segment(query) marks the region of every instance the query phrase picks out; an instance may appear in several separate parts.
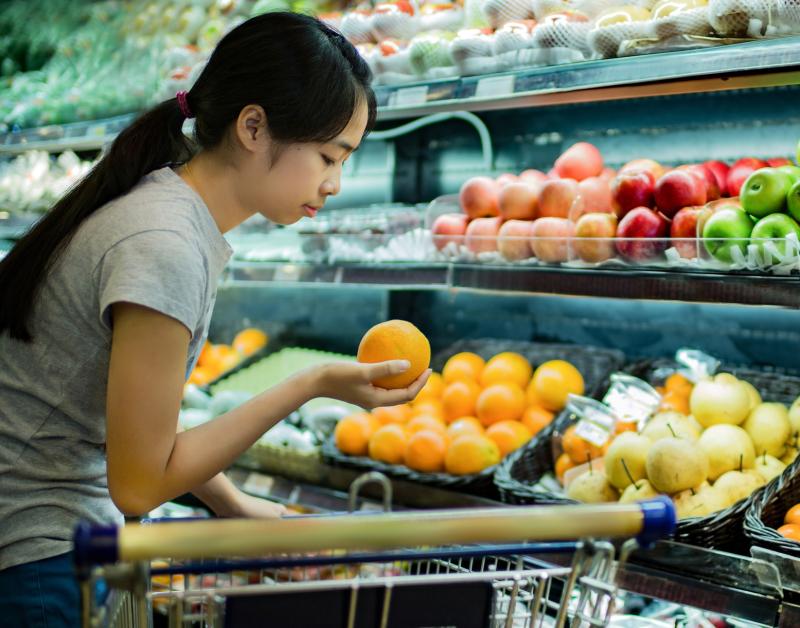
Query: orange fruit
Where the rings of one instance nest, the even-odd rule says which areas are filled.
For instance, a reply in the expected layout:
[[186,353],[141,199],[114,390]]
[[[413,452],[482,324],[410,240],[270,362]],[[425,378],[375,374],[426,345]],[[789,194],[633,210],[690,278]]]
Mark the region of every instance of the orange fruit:
[[447,450],[445,461],[445,468],[448,473],[459,475],[472,474],[477,473],[500,462],[500,451],[495,442],[483,435],[465,434],[452,441]]
[[513,382],[517,384],[524,390],[531,378],[532,374],[532,368],[528,360],[520,354],[512,352],[503,352],[491,358],[486,364],[480,376],[480,382],[483,387],[487,387],[497,383]]
[[777,532],[786,538],[796,541],[800,542],[800,524],[788,523],[778,528]]
[[478,384],[468,379],[451,383],[445,388],[442,399],[445,421],[450,422],[462,417],[475,415],[477,399],[482,392]]
[[502,421],[492,424],[486,431],[486,436],[496,443],[503,458],[528,442],[533,436],[530,430],[521,423],[517,421],[512,421]]
[[188,382],[195,385],[200,386],[206,385],[212,381],[217,377],[218,374],[206,367],[200,366],[196,366],[190,375]]
[[363,337],[358,347],[357,360],[363,363],[376,363],[391,360],[408,360],[411,366],[405,372],[376,379],[373,383],[376,386],[387,389],[405,388],[411,384],[429,367],[431,353],[429,341],[412,323],[400,320],[391,320],[372,327]]
[[212,371],[219,374],[227,370],[224,365],[230,364],[231,358],[228,356],[235,356],[238,363],[239,357],[238,353],[230,346],[222,344],[216,344],[204,349],[203,358],[203,363],[199,365]]
[[371,437],[378,427],[378,423],[372,416],[367,413],[356,413],[343,418],[338,422],[334,431],[334,437],[337,448],[344,453],[349,455],[362,456],[366,454],[368,450],[368,444]]
[[239,332],[234,338],[232,345],[237,352],[244,356],[249,356],[254,354],[265,347],[268,342],[268,337],[266,333],[261,330],[253,328],[248,328]]
[[800,524],[800,504],[796,504],[791,508],[787,511],[784,521],[785,523],[790,524],[788,523]]
[[423,429],[411,435],[407,442],[404,457],[405,464],[410,468],[422,472],[438,472],[443,470],[445,457],[447,450],[447,439],[443,434],[436,431]]
[[484,428],[476,417],[463,417],[451,422],[447,428],[447,433],[450,439],[454,439],[465,434],[471,434],[484,435]]
[[442,375],[445,383],[448,384],[458,381],[467,380],[478,382],[486,362],[479,355],[469,352],[462,352],[450,357],[443,368]]
[[407,403],[394,406],[380,407],[373,408],[372,415],[382,425],[393,423],[404,424],[411,418],[411,407]]
[[409,434],[413,434],[422,430],[433,431],[446,436],[447,429],[443,421],[435,417],[422,415],[418,415],[410,420],[406,426],[406,429]]
[[634,432],[638,432],[638,426],[636,421],[618,421],[615,425],[613,433],[615,435],[628,431]]
[[442,401],[435,399],[426,399],[414,403],[411,409],[412,416],[421,415],[426,415],[438,417],[444,419],[444,407]]
[[688,416],[690,412],[689,396],[676,392],[667,390],[662,397],[660,405],[660,409],[665,410],[672,410]]
[[529,429],[533,436],[552,422],[555,414],[538,405],[534,405],[527,408],[524,412],[520,420],[522,424]]
[[562,437],[562,447],[564,451],[571,459],[575,464],[582,464],[588,462],[590,458],[592,459],[600,457],[603,452],[601,447],[598,447],[586,441],[576,434],[576,426],[572,424],[564,433]]
[[214,346],[207,340],[205,340],[198,357],[197,362],[197,366],[204,366],[205,364],[212,346]]
[[520,419],[525,409],[525,395],[521,387],[514,383],[499,383],[490,386],[482,391],[478,398],[476,406],[477,417],[485,427],[495,423],[507,420],[515,421]]
[[569,456],[569,454],[563,453],[557,460],[555,464],[555,469],[556,477],[563,486],[564,480],[564,476],[567,471],[572,468],[576,466],[576,465]]
[[438,400],[441,398],[445,385],[443,376],[438,373],[431,373],[426,383],[420,391],[414,401],[415,404],[424,400]]
[[584,381],[580,372],[571,364],[562,360],[553,360],[541,364],[534,373],[529,386],[528,396],[537,399],[540,405],[549,410],[556,412],[564,409],[569,394],[582,395],[585,390]]
[[666,379],[664,387],[667,392],[674,392],[689,397],[693,389],[693,383],[680,373],[673,373]]
[[368,449],[370,458],[390,464],[398,464],[402,462],[404,457],[408,436],[402,425],[389,424],[381,427],[374,432],[369,440]]

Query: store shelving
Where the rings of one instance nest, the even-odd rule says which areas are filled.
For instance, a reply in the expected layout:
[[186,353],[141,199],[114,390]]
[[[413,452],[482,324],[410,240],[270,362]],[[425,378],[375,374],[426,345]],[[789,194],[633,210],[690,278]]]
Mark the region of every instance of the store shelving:
[[53,152],[59,152],[67,150],[80,151],[98,150],[111,142],[118,133],[132,122],[137,114],[131,113],[105,119],[79,122],[61,125],[54,125],[14,131],[0,135],[0,154],[16,154],[31,150],[39,150]]

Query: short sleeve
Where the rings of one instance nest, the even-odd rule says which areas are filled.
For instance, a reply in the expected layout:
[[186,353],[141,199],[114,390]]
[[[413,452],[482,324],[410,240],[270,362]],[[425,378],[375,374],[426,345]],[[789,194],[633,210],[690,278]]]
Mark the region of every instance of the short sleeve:
[[205,315],[204,309],[208,280],[208,269],[201,252],[176,231],[162,230],[149,230],[129,236],[114,245],[107,251],[98,265],[97,278],[99,289],[99,313],[101,322],[107,329],[111,329],[111,307],[114,303],[127,302],[147,307],[179,321],[193,334]]

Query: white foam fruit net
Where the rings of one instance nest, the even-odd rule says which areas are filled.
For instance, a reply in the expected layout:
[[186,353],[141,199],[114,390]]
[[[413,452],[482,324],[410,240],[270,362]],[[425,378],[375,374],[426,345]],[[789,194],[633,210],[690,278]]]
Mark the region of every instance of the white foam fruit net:
[[708,7],[710,22],[717,34],[728,37],[773,37],[800,33],[800,0],[710,0]]

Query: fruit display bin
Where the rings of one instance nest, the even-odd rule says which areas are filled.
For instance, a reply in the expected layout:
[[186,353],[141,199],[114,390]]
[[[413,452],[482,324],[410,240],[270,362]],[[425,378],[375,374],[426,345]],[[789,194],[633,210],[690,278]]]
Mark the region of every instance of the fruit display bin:
[[800,475],[796,474],[789,475],[784,474],[764,490],[757,498],[753,499],[745,514],[744,521],[744,533],[753,545],[791,556],[800,560],[800,543],[782,536],[777,530],[784,522],[784,515],[791,507],[800,502]]
[[[512,454],[499,465],[495,475],[495,482],[503,502],[511,504],[564,503],[575,503],[565,496],[537,490],[533,488],[543,475],[554,468],[553,436],[562,433],[578,419],[573,414],[565,411],[525,446]],[[800,463],[798,458],[786,468],[782,474],[755,491],[748,497],[730,507],[706,517],[692,517],[679,520],[674,540],[695,546],[747,553],[749,543],[743,532],[745,513],[769,491],[774,494],[778,485],[788,483],[800,470]],[[800,377],[771,372],[740,368],[725,368],[729,372],[753,384],[765,400],[792,403],[800,390]],[[657,371],[676,366],[670,359],[641,361],[624,368],[627,372],[657,385],[654,375]]]

